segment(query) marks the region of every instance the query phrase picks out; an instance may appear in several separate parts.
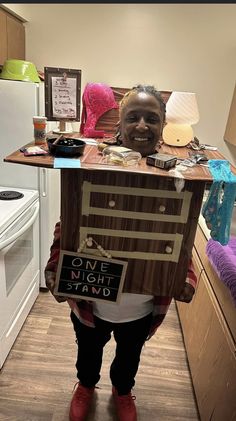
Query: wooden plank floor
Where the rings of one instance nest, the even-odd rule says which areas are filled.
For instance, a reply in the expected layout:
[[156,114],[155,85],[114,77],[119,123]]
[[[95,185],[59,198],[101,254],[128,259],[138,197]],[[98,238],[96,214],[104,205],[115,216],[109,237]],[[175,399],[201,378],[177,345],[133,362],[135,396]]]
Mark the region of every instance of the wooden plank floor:
[[[41,292],[26,321],[0,373],[0,421],[68,421],[68,411],[74,385],[77,381],[75,371],[76,346],[73,329],[69,317],[69,309],[66,303],[57,303],[49,293]],[[133,392],[136,396],[136,402],[139,421],[186,421],[199,420],[194,398],[181,332],[174,302],[164,322],[154,337],[146,343],[143,351],[139,370]],[[113,339],[105,346],[103,366],[100,379],[88,421],[117,421],[111,397],[111,386],[108,374],[110,365],[114,352],[114,343]]]

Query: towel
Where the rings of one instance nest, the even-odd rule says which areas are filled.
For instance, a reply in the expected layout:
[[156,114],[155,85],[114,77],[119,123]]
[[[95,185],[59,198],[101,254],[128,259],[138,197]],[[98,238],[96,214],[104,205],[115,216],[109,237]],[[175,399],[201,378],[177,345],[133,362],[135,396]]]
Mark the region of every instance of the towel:
[[220,279],[229,289],[231,294],[234,301],[236,307],[236,237],[231,236],[229,241],[227,245],[223,246],[218,242],[211,239],[208,242],[206,248],[206,252],[211,264],[215,270]]
[[213,183],[211,186],[208,197],[202,209],[202,214],[205,219],[207,227],[209,228],[211,237],[216,241],[220,242],[220,244],[225,245],[228,243],[230,236],[230,229],[233,209],[236,198],[236,177],[231,170],[229,161],[225,160],[209,160],[208,162],[210,171],[213,178]]

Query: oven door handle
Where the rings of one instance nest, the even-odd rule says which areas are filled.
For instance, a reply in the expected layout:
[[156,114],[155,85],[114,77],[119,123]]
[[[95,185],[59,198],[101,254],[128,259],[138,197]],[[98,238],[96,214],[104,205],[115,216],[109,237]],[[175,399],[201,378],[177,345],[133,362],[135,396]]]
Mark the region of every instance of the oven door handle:
[[36,202],[34,211],[33,213],[29,220],[26,223],[26,224],[11,236],[2,241],[0,241],[0,250],[1,250],[6,247],[10,244],[12,243],[23,234],[27,231],[29,227],[33,224],[36,219],[38,215],[39,209],[39,203],[37,203]]

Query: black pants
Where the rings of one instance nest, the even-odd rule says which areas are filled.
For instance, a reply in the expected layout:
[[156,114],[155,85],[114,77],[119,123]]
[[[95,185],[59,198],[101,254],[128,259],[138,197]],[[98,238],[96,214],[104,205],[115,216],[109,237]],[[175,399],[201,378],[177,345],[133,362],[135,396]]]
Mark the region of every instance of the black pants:
[[78,353],[76,365],[77,371],[77,376],[82,385],[86,387],[94,387],[100,378],[100,371],[102,363],[103,349],[106,343],[110,340],[112,330],[116,343],[116,350],[115,357],[110,368],[110,376],[112,384],[118,390],[118,394],[123,395],[129,393],[135,383],[135,376],[138,370],[141,351],[149,332],[152,318],[152,314],[140,319],[134,321],[122,323],[113,323],[105,321],[95,317],[95,328],[88,327],[81,323],[77,317],[71,311],[71,318],[76,335],[78,347]]

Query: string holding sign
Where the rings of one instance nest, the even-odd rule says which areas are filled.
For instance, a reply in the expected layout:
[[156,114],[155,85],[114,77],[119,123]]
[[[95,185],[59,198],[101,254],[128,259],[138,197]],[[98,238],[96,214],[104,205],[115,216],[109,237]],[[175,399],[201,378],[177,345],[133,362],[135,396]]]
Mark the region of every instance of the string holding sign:
[[101,245],[96,242],[92,237],[89,237],[85,239],[80,243],[80,246],[77,251],[80,252],[82,252],[86,246],[87,245],[88,247],[92,247],[93,243],[95,244],[97,248],[101,255],[108,258],[112,258],[111,254],[107,252],[107,251],[103,249]]

